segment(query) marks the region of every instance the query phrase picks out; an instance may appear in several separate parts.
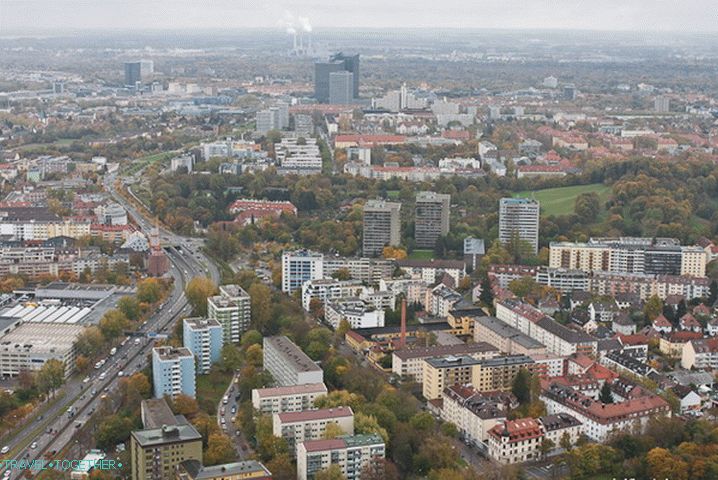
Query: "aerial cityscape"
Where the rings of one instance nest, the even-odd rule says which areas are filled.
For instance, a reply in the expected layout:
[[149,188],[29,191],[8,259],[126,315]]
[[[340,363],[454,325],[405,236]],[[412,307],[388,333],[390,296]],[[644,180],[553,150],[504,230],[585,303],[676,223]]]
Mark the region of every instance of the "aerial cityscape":
[[83,2],[79,0],[0,0],[0,479],[153,480],[499,480],[718,479],[718,35],[713,4],[700,0],[677,3],[565,2],[471,2],[451,0],[443,5],[297,1],[294,5],[179,0]]

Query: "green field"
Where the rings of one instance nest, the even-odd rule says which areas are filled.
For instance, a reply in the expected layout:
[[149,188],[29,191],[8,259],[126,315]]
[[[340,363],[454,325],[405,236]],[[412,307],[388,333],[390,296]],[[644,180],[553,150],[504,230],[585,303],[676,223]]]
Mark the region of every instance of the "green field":
[[143,168],[144,168],[156,162],[164,161],[173,157],[178,151],[172,151],[170,152],[163,152],[143,157],[133,161],[130,165],[128,165],[125,171],[125,174],[133,175]]
[[611,187],[601,184],[590,184],[574,186],[554,188],[535,191],[524,191],[514,194],[514,197],[530,198],[532,197],[540,202],[542,214],[546,216],[553,215],[568,215],[574,213],[574,206],[576,198],[579,194],[595,192],[599,195],[602,205],[610,198]]
[[409,253],[408,258],[414,260],[430,260],[434,258],[435,254],[433,250],[414,250],[410,255]]
[[202,409],[213,415],[216,413],[218,403],[223,396],[233,377],[232,372],[225,372],[221,371],[217,368],[213,368],[208,375],[198,375],[196,381],[196,397]]

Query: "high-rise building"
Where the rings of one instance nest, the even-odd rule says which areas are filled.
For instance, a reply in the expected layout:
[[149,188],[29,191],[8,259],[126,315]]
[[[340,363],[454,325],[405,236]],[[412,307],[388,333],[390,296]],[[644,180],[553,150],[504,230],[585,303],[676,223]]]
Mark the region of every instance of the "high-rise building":
[[663,96],[657,96],[654,101],[654,111],[657,113],[666,113],[670,111],[670,98]]
[[289,294],[301,288],[304,282],[323,278],[323,254],[307,250],[299,250],[290,252],[284,252],[282,258],[282,292]]
[[364,207],[363,230],[363,252],[364,256],[376,256],[381,254],[384,246],[396,246],[400,244],[400,214],[401,204],[393,202],[386,202],[382,200],[368,200]]
[[277,113],[278,113],[276,109],[264,109],[266,110],[261,110],[256,113],[256,124],[255,131],[260,135],[264,135],[269,131],[275,129],[278,123],[277,117]]
[[418,192],[416,196],[415,215],[415,242],[417,247],[424,248],[434,248],[439,237],[447,235],[449,231],[450,205],[450,194],[440,194],[428,191]]
[[215,363],[219,360],[223,344],[223,330],[221,325],[218,321],[206,319],[199,317],[193,317],[183,319],[183,344],[196,357],[196,369],[198,374],[205,374],[209,372],[211,365]]
[[342,53],[338,53],[330,57],[329,61],[315,63],[315,92],[314,96],[319,102],[326,103],[330,101],[330,74],[336,72],[348,72],[352,74],[351,82],[352,88],[352,94],[350,98],[358,98],[359,94],[359,55],[345,55]]
[[175,468],[181,463],[187,460],[193,460],[202,461],[202,437],[192,425],[185,421],[186,422],[174,425],[165,425],[159,428],[133,431],[130,438],[130,448],[132,475],[132,480],[175,480]]
[[576,99],[576,88],[574,84],[566,84],[563,88],[563,98],[566,100],[572,101]]
[[329,104],[349,104],[353,102],[353,75],[351,72],[343,71],[331,72],[329,75]]
[[141,67],[141,62],[124,62],[124,73],[125,85],[133,87],[142,80]]
[[180,394],[183,394],[194,398],[196,394],[195,381],[195,360],[194,356],[190,350],[183,347],[177,348],[166,346],[152,348],[152,362],[154,393],[155,398],[161,398],[167,395],[173,398]]
[[243,290],[240,286],[233,284],[219,286],[219,295],[214,296],[207,298],[207,313],[209,319],[217,321],[222,327],[224,343],[239,343],[242,334],[248,330],[251,322],[251,299],[247,292]]
[[499,208],[499,239],[501,243],[506,244],[512,241],[515,237],[526,242],[530,245],[530,251],[525,253],[531,253],[536,254],[538,250],[539,218],[539,202],[533,199],[521,198],[501,198]]

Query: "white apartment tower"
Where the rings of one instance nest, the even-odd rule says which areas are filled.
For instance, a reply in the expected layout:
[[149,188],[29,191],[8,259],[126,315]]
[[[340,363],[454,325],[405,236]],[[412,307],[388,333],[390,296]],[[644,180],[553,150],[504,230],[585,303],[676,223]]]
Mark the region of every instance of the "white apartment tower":
[[501,198],[499,208],[499,239],[502,244],[508,244],[514,236],[531,244],[531,252],[535,255],[538,251],[539,217],[539,202],[533,199],[521,198]]

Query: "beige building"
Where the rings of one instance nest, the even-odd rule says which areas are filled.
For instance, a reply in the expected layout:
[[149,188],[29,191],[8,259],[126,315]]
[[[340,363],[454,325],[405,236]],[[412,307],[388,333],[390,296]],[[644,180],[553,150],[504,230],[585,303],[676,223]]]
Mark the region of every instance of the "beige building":
[[392,373],[419,383],[423,383],[423,378],[424,360],[428,358],[451,355],[466,355],[478,360],[480,359],[491,358],[499,354],[498,350],[491,344],[484,342],[468,343],[463,343],[455,345],[439,345],[421,348],[411,348],[396,350],[392,353]]
[[365,205],[363,211],[363,246],[362,250],[364,256],[381,256],[384,246],[398,246],[401,240],[400,231],[400,215],[401,203],[387,202],[381,200],[368,200]]
[[203,466],[201,462],[196,460],[186,460],[178,465],[176,471],[176,480],[269,480],[273,477],[270,471],[261,463],[253,460],[243,461],[211,466]]
[[465,385],[451,385],[444,390],[441,417],[444,421],[454,424],[467,441],[475,443],[487,441],[488,431],[496,425],[506,420],[509,408],[514,408],[518,406],[516,398],[509,392],[486,394],[479,392],[471,386]]
[[316,383],[314,384],[308,384],[292,386],[263,388],[252,390],[252,402],[253,408],[262,414],[272,414],[290,412],[298,412],[315,409],[314,402],[316,398],[327,394],[327,386],[323,383]]
[[305,441],[322,439],[329,424],[337,424],[345,434],[354,435],[354,415],[351,407],[338,407],[335,408],[273,414],[273,435],[285,439],[291,452],[296,452],[295,446]]
[[0,377],[14,377],[24,370],[34,371],[39,369],[49,360],[57,360],[63,363],[65,367],[65,377],[67,378],[75,371],[77,354],[76,345],[77,339],[84,329],[83,325],[70,324],[36,323],[29,322],[18,326],[0,338]]
[[518,354],[525,355],[546,354],[546,346],[515,328],[494,317],[478,317],[474,319],[474,340],[477,342],[486,342],[497,347],[503,354]]
[[511,389],[512,383],[519,370],[523,368],[531,371],[534,367],[534,362],[531,358],[524,355],[510,355],[480,361],[474,368],[472,377],[474,386],[477,390],[482,392],[499,390],[506,391]]
[[424,360],[423,369],[423,378],[422,391],[423,395],[426,400],[432,400],[442,398],[444,389],[449,386],[456,384],[461,385],[473,383],[473,368],[481,361],[467,355],[459,355],[459,356],[447,355],[449,356],[428,358]]
[[133,431],[130,438],[130,454],[133,480],[171,480],[175,478],[176,467],[185,460],[193,460],[202,461],[202,437],[191,424],[181,424],[146,430]]
[[347,480],[361,480],[361,474],[364,469],[373,462],[385,458],[385,445],[381,437],[375,434],[367,435],[343,436],[333,439],[310,440],[297,446],[297,480],[309,480],[315,478],[316,473],[327,468],[333,464],[339,465],[342,473]]

